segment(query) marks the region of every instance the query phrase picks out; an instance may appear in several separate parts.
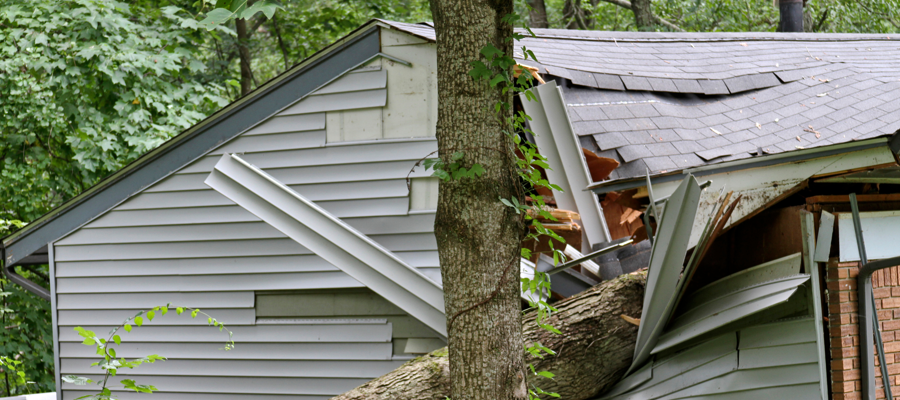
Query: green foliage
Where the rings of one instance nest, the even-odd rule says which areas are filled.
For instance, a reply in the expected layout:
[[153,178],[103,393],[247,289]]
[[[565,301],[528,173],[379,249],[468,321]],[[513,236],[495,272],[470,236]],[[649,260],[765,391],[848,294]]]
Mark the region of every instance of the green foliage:
[[[51,324],[50,304],[15,285],[4,278],[0,278],[0,327],[0,353],[16,363],[0,366],[4,370],[0,375],[0,394],[14,395],[55,391],[53,346]],[[16,271],[21,275],[43,285],[48,286],[47,282],[35,272],[46,274],[46,267],[38,268],[34,272],[20,268]],[[17,377],[21,371],[30,380],[27,384],[18,381]]]
[[[105,338],[100,337],[94,332],[80,327],[75,327],[74,331],[83,338],[82,344],[95,347],[96,354],[103,357],[100,361],[91,364],[91,366],[97,366],[104,372],[104,379],[97,381],[84,377],[68,375],[61,378],[64,382],[82,386],[93,384],[100,386],[98,393],[82,396],[77,399],[96,400],[111,400],[116,399],[108,385],[111,377],[116,376],[121,369],[133,369],[145,363],[153,363],[157,361],[165,361],[167,358],[157,355],[150,355],[135,359],[117,358],[115,346],[121,346],[121,338],[118,333],[120,329],[130,332],[134,329],[132,323],[140,327],[144,324],[144,316],[149,323],[155,318],[157,311],[162,315],[166,315],[172,306],[168,304],[164,306],[158,306],[146,311],[141,311],[111,330]],[[213,317],[197,309],[186,307],[176,307],[178,316],[185,310],[191,310],[191,318],[195,318],[200,314],[206,316],[209,325],[219,330],[227,332],[228,338],[225,345],[221,350],[230,350],[234,348],[233,333]],[[140,393],[152,393],[158,390],[154,385],[140,385],[131,379],[121,379],[120,383],[124,389]]]
[[0,206],[7,217],[27,221],[32,220],[185,129],[227,103],[220,85],[196,79],[206,65],[198,58],[198,47],[189,40],[193,30],[181,28],[193,19],[175,7],[167,7],[154,13],[135,12],[128,4],[102,0],[7,0],[0,12],[0,93],[0,160]]
[[[258,13],[262,13],[268,18],[272,18],[277,10],[283,8],[280,4],[271,0],[259,0],[255,2],[248,7],[248,0],[220,0],[213,3],[218,7],[209,11],[204,19],[199,22],[199,26],[208,30],[212,30],[221,25],[235,19],[248,19],[253,17]],[[201,4],[202,9],[206,4]]]
[[468,168],[462,166],[462,160],[466,154],[463,151],[452,153],[449,165],[440,159],[425,159],[424,164],[425,170],[432,169],[433,171],[432,176],[437,177],[444,181],[459,180],[466,178],[470,178],[480,177],[484,172],[483,166],[477,163],[472,165]]
[[[652,6],[654,14],[690,32],[715,32],[775,31],[779,21],[779,10],[771,1],[721,0],[654,0]],[[895,0],[808,0],[805,9],[804,27],[807,32],[856,33],[900,33],[900,11]],[[587,15],[587,28],[598,30],[636,30],[633,12],[605,1],[581,1],[580,6]],[[564,28],[572,26],[572,17],[564,14],[566,0],[549,0],[545,3],[551,28]],[[669,31],[662,25],[652,28],[657,31]]]

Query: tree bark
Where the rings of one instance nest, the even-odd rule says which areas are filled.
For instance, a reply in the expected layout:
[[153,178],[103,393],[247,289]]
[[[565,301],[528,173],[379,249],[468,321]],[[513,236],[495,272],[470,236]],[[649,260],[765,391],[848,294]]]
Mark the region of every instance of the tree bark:
[[458,162],[466,169],[480,163],[485,172],[479,177],[440,181],[435,228],[443,285],[449,344],[450,393],[453,400],[499,400],[527,398],[525,379],[526,370],[522,350],[522,331],[519,292],[519,269],[520,243],[525,231],[523,216],[501,203],[499,198],[524,200],[524,192],[518,176],[512,142],[506,134],[511,109],[495,113],[495,105],[502,102],[512,105],[512,92],[503,93],[500,85],[491,87],[486,80],[474,80],[468,73],[474,60],[485,60],[479,51],[489,43],[511,57],[513,27],[501,19],[513,11],[513,0],[430,0],[436,30],[439,98],[436,131],[439,157],[449,166],[453,153],[464,154]]
[[527,2],[532,8],[529,14],[530,20],[530,28],[549,28],[549,23],[547,17],[546,5],[544,0],[528,0]]
[[253,83],[253,79],[251,67],[251,58],[249,48],[250,32],[247,26],[247,21],[244,19],[236,19],[235,24],[238,42],[238,48],[241,79],[241,97],[247,95],[252,89]]
[[651,0],[631,0],[631,7],[635,17],[636,27],[640,30],[650,30],[654,26],[656,21],[652,12],[651,4]]
[[[623,320],[621,315],[640,318],[646,279],[646,272],[637,272],[602,283],[585,292],[555,304],[559,311],[551,319],[550,323],[562,331],[562,335],[555,335],[535,326],[533,313],[526,314],[523,328],[524,342],[528,344],[538,341],[557,352],[557,356],[547,356],[542,360],[530,359],[537,371],[548,370],[557,376],[552,380],[530,376],[527,381],[549,392],[557,392],[565,400],[579,400],[592,398],[608,389],[622,377],[632,360],[638,327]],[[425,399],[443,400],[450,395],[450,373],[446,347],[409,362],[389,373],[331,400],[414,400]]]

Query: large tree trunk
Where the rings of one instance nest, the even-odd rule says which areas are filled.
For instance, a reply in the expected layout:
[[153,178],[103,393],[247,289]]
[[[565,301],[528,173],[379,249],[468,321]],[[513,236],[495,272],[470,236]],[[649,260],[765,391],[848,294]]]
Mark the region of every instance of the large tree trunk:
[[442,274],[449,345],[450,394],[454,400],[502,400],[527,398],[519,292],[519,265],[520,243],[525,231],[523,218],[513,209],[502,204],[499,199],[517,198],[523,204],[524,194],[517,173],[512,142],[506,135],[508,110],[498,115],[494,113],[495,105],[502,102],[512,104],[512,93],[503,93],[500,85],[492,87],[484,80],[475,80],[468,74],[472,61],[484,58],[479,51],[488,43],[509,55],[512,55],[512,26],[502,21],[503,17],[513,12],[513,0],[431,0],[431,7],[436,31],[439,99],[436,133],[440,158],[449,166],[453,153],[462,153],[461,166],[467,168],[479,163],[485,171],[480,177],[453,179],[440,182],[435,231]]
[[651,0],[632,0],[631,3],[633,13],[634,13],[636,25],[639,30],[648,30],[654,26],[656,22],[651,7]]
[[545,0],[528,0],[527,2],[532,8],[529,14],[530,20],[530,28],[549,28],[549,23],[547,17],[547,13],[546,9]]
[[[620,315],[640,317],[646,278],[646,272],[635,272],[603,283],[585,292],[555,304],[559,311],[551,319],[550,323],[562,331],[562,335],[554,335],[536,326],[533,313],[526,314],[523,330],[525,343],[539,342],[557,352],[557,356],[547,356],[542,360],[530,360],[538,371],[547,370],[557,375],[553,380],[528,378],[528,382],[550,392],[557,392],[565,400],[579,400],[591,398],[606,390],[619,380],[631,363],[637,334],[637,327],[623,320]],[[443,400],[450,395],[450,376],[447,349],[443,348],[407,363],[396,370],[331,400]]]

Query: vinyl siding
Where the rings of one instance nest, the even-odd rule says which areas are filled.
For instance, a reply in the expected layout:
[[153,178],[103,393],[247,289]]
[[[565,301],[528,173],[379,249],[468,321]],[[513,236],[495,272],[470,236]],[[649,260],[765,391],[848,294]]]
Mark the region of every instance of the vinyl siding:
[[648,369],[643,369],[626,379],[601,398],[618,399],[674,400],[679,399],[758,399],[762,398],[783,399],[820,399],[815,325],[813,318],[805,317],[754,326],[716,337],[696,346],[658,358]]
[[[412,356],[402,353],[409,338],[433,339],[439,336],[425,325],[380,298],[358,304],[369,308],[313,306],[300,302],[302,297],[334,290],[337,294],[367,291],[357,281],[204,184],[220,155],[234,151],[390,250],[430,278],[440,281],[436,242],[433,234],[434,210],[424,209],[410,215],[410,194],[406,179],[429,176],[421,167],[412,169],[417,161],[438,149],[430,126],[419,126],[421,134],[379,135],[372,140],[328,141],[331,115],[354,113],[366,117],[342,128],[346,131],[370,126],[383,130],[382,110],[388,106],[390,71],[377,59],[359,71],[345,75],[116,206],[53,244],[60,374],[89,376],[100,371],[88,365],[97,360],[92,348],[83,345],[72,328],[78,326],[105,333],[138,311],[167,303],[201,308],[234,330],[235,350],[220,351],[227,337],[201,320],[171,312],[125,334],[117,355],[134,358],[156,353],[169,358],[166,362],[144,365],[126,374],[139,376],[138,383],[157,385],[165,398],[178,400],[299,398],[324,400],[390,371]],[[62,386],[62,399],[72,399],[88,393],[82,387]],[[284,308],[274,313],[265,301],[275,298]],[[123,400],[134,397],[122,391]]]

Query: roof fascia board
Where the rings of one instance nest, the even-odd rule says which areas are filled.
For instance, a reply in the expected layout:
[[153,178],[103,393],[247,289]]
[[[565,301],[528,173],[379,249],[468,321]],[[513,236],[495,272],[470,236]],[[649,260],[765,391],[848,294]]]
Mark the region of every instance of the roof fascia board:
[[352,69],[376,56],[380,51],[380,39],[379,28],[370,23],[358,29],[343,39],[257,89],[254,93],[235,102],[133,162],[118,172],[4,240],[3,245],[6,249],[6,262],[10,265],[50,242],[55,240],[74,230],[143,189],[183,167],[222,143],[236,136],[331,81],[346,71]]
[[[760,157],[751,158],[687,169],[677,172],[657,175],[651,177],[652,183],[656,184],[681,180],[685,174],[691,174],[697,177],[771,166],[825,157],[883,146],[887,143],[888,139],[883,137],[863,141],[839,144]],[[606,193],[614,191],[626,190],[646,186],[646,182],[644,177],[621,180],[595,183],[589,186],[584,190],[590,190],[596,193]]]
[[525,94],[519,95],[524,107],[529,116],[534,115],[540,121],[533,121],[532,129],[539,148],[551,164],[551,169],[547,171],[550,182],[561,186],[563,193],[553,192],[560,208],[576,211],[581,215],[581,224],[590,244],[610,242],[610,237],[604,216],[600,209],[599,202],[595,194],[581,190],[572,190],[572,186],[579,188],[591,182],[581,148],[570,122],[561,90],[554,80],[530,90],[538,100],[531,102]]
[[443,337],[447,337],[446,320],[442,287],[412,267],[406,264],[391,252],[258,168],[234,155],[224,154],[205,182],[209,186],[343,271],[361,283],[421,321]]

